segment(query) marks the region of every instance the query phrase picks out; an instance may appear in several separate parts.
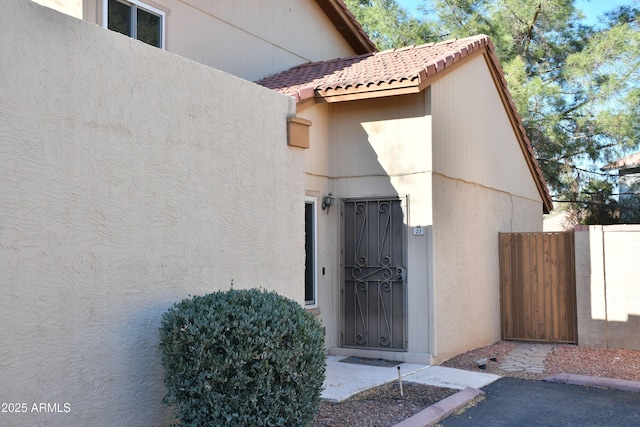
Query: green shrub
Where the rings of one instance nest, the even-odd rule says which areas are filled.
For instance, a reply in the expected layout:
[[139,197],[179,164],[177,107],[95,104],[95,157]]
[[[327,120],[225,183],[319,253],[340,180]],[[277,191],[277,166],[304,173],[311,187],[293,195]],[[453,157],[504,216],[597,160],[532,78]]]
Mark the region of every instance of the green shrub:
[[181,426],[305,426],[310,424],[318,408],[325,368],[324,338],[320,323],[298,304],[275,293],[253,289],[249,290],[234,290],[193,297],[177,303],[163,315],[160,330],[160,347],[167,391],[165,402],[173,407]]

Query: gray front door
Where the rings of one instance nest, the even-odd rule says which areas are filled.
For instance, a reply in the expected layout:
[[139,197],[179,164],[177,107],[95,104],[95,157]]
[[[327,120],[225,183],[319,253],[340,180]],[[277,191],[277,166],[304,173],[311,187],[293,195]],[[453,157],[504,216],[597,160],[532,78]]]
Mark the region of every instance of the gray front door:
[[404,216],[400,199],[377,199],[375,200],[344,200],[343,221],[344,227],[343,256],[344,280],[342,290],[343,309],[342,346],[351,347],[384,350],[406,350],[406,273],[404,259]]

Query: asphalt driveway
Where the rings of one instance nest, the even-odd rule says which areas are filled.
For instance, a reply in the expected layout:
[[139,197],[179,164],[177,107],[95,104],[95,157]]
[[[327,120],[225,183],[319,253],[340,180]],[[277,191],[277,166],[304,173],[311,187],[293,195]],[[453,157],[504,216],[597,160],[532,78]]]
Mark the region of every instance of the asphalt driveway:
[[504,377],[481,389],[486,393],[484,400],[469,408],[460,414],[454,414],[438,423],[444,427],[463,426],[584,426],[640,426],[640,393],[568,384],[526,380],[508,377]]

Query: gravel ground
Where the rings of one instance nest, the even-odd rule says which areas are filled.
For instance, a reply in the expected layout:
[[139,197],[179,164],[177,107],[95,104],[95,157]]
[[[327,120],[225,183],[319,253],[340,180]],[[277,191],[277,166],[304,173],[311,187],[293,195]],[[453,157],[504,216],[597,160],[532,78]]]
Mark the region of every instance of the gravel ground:
[[[508,376],[526,379],[540,380],[559,373],[566,373],[640,381],[640,351],[636,350],[591,347],[560,344],[554,344],[545,361],[545,374],[539,374],[527,373],[523,371],[509,372],[500,369],[499,365],[505,361],[505,356],[519,344],[515,342],[507,342],[503,341],[456,356],[444,362],[441,366],[496,374],[502,376]],[[489,359],[495,358],[497,362],[489,361],[485,370],[479,369],[474,361],[485,357]]]
[[341,403],[321,402],[319,410],[311,427],[381,427],[392,426],[431,405],[457,392],[457,390],[407,382],[403,382],[403,389],[404,397],[401,396],[398,384],[394,382],[360,393]]
[[[640,381],[640,351],[634,350],[601,348],[556,344],[545,360],[545,374],[503,371],[498,367],[519,343],[502,341],[488,346],[472,350],[454,357],[445,362],[441,366],[533,380],[539,380],[558,373],[568,373]],[[405,382],[403,386],[405,397],[401,398],[397,383],[392,383],[361,393],[342,403],[322,402],[318,413],[311,427],[390,427],[438,401],[458,391],[450,389]],[[475,361],[481,358],[494,359],[497,361],[490,361],[484,370],[478,368]]]

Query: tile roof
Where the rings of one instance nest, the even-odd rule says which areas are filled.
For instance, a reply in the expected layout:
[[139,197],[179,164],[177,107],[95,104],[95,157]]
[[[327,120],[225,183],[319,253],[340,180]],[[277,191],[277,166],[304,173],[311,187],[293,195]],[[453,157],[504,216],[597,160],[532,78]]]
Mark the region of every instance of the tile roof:
[[338,89],[349,91],[373,91],[392,88],[394,86],[417,86],[421,82],[455,63],[469,54],[489,45],[493,51],[493,45],[488,36],[481,35],[472,37],[378,52],[320,62],[306,63],[258,81],[259,84],[285,94],[296,97],[299,102],[315,96],[331,96]]
[[640,167],[640,151],[635,153],[631,154],[615,161],[607,165],[602,168],[604,170],[622,170]]
[[437,74],[454,65],[464,58],[475,53],[484,53],[501,96],[518,137],[530,170],[533,176],[542,199],[545,214],[553,210],[553,203],[546,183],[531,144],[510,93],[493,44],[487,35],[478,35],[472,37],[365,54],[325,61],[303,64],[261,80],[256,83],[281,93],[295,97],[298,104],[317,97],[329,102],[352,99],[356,96],[360,99],[399,94],[398,90],[408,90],[418,92],[426,88]]

